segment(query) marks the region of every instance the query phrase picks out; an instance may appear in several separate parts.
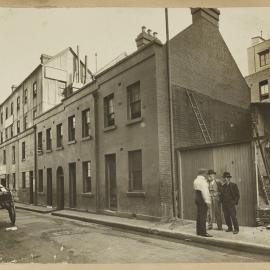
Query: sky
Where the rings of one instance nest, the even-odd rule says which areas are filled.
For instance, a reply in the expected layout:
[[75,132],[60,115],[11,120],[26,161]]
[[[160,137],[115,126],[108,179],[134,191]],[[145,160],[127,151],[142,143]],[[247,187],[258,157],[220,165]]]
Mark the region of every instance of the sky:
[[[80,45],[80,55],[84,60],[84,55],[88,55],[89,67],[94,73],[96,69],[95,54],[97,52],[97,65],[99,69],[124,52],[131,53],[136,50],[135,38],[141,31],[141,26],[145,25],[149,29],[158,33],[158,38],[165,43],[165,20],[164,9],[160,8],[60,8],[56,9],[26,8],[0,8],[0,78],[1,82],[0,95],[0,104],[11,92],[11,84],[19,85],[40,62],[40,55],[44,53],[52,56],[70,46],[76,51],[76,46]],[[245,8],[221,8],[220,23],[220,31],[244,77],[248,74],[247,59],[247,49],[251,44],[251,37],[260,35],[262,30],[263,38],[270,39],[270,8]],[[169,20],[170,38],[190,25],[192,20],[190,10],[186,8],[169,8]]]

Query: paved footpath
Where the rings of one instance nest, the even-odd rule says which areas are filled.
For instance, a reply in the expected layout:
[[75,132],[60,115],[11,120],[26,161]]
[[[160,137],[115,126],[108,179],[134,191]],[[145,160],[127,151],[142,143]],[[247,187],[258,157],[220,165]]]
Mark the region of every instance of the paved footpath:
[[[100,224],[134,231],[159,235],[165,237],[172,238],[215,246],[260,254],[270,255],[270,230],[268,230],[264,227],[250,227],[240,226],[240,233],[236,235],[223,231],[219,231],[214,229],[208,232],[214,236],[211,239],[195,235],[195,222],[190,220],[178,220],[171,222],[156,222],[127,218],[123,218],[107,215],[94,214],[86,212],[82,212],[69,210],[63,210],[59,211],[53,211],[51,215],[69,218],[77,220]],[[17,207],[24,207],[20,204],[17,204]]]

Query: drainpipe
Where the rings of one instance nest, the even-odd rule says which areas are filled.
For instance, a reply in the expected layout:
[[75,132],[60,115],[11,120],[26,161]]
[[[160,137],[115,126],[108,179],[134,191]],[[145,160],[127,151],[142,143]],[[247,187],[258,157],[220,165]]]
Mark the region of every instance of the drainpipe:
[[177,217],[176,207],[175,188],[175,159],[174,148],[175,150],[174,143],[174,136],[173,115],[173,111],[172,96],[171,81],[170,60],[170,54],[169,39],[169,35],[168,14],[168,8],[165,8],[165,13],[166,33],[166,60],[167,72],[168,92],[169,111],[169,115],[170,135],[170,144],[171,164],[171,169],[172,189],[172,199],[173,213],[173,217]]
[[34,130],[34,180],[35,186],[34,190],[35,194],[34,199],[34,205],[37,205],[37,147],[36,130],[36,125],[33,126]]

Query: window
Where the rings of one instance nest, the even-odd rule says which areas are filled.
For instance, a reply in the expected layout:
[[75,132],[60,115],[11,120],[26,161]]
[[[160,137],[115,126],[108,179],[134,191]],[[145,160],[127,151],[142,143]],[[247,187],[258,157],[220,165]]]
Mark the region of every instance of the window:
[[12,187],[13,185],[13,190],[16,190],[16,175],[14,172],[12,175],[13,180],[13,184]]
[[13,101],[11,104],[11,115],[13,115]]
[[5,131],[5,140],[9,139],[8,138],[8,128],[6,128]]
[[20,132],[20,120],[18,120],[17,123],[17,134],[21,133]]
[[42,169],[38,171],[38,192],[43,192],[43,170]]
[[28,91],[26,88],[24,91],[24,104],[27,104],[28,100]]
[[38,135],[38,143],[37,141],[38,147],[38,152],[42,152],[42,147],[43,149],[42,142],[42,132],[39,132]]
[[63,130],[62,125],[61,123],[56,126],[56,131],[57,135],[56,133],[57,137],[56,135],[57,139],[57,147],[62,147],[63,145]]
[[3,164],[6,165],[6,150],[3,150]]
[[8,107],[4,108],[6,109],[5,112],[5,119],[9,118],[8,117]]
[[37,94],[37,82],[34,82],[33,85],[33,98],[36,98]]
[[12,163],[15,164],[15,147],[13,144],[12,149]]
[[12,139],[14,134],[13,127],[13,123],[10,127],[10,135]]
[[1,117],[0,115],[1,119],[0,117],[1,123],[2,125],[3,123],[3,112],[1,112]]
[[90,136],[91,132],[90,119],[90,109],[89,109],[82,111],[82,137],[86,137]]
[[26,172],[22,172],[22,188],[25,189],[26,187]]
[[265,81],[261,81],[259,84],[260,92],[260,100],[268,99],[269,97],[269,91],[268,80],[264,80]]
[[91,165],[90,161],[86,161],[82,163],[83,169],[83,193],[87,193],[91,192]]
[[75,141],[75,116],[72,116],[68,118],[68,137],[69,141]]
[[266,65],[269,64],[270,60],[269,62],[269,50],[265,50],[265,51],[259,53],[260,63],[260,65],[261,67]]
[[0,135],[1,139],[0,137],[1,143],[2,145],[3,141],[3,132],[0,132]]
[[37,115],[37,109],[33,109],[33,119],[35,119]]
[[9,179],[10,181],[9,174],[6,174],[6,188],[8,188],[9,190],[10,186],[10,182]]
[[52,148],[52,141],[51,132],[51,128],[50,128],[46,130],[46,146],[47,150],[51,150]]
[[104,98],[104,126],[106,127],[113,126],[115,123],[114,103],[114,95],[112,94]]
[[17,99],[17,111],[21,110],[20,109],[20,96],[18,96]]
[[140,150],[135,150],[137,151],[132,151],[128,152],[129,166],[129,185],[130,191],[139,191],[143,190],[142,183],[142,151]]
[[24,129],[25,131],[28,127],[28,124],[27,113],[24,117]]
[[127,89],[128,91],[128,95],[129,113],[129,119],[141,118],[141,106],[140,87],[140,82],[138,82],[134,84],[130,86],[129,85]]
[[25,160],[25,153],[26,151],[25,146],[25,142],[22,142],[22,160]]

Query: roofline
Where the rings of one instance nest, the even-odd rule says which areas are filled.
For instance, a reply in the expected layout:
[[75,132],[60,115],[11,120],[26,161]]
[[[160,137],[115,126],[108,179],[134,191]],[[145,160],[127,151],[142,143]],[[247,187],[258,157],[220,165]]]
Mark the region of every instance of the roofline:
[[[270,39],[265,39],[259,36],[256,36],[263,39],[263,41],[259,43],[250,46],[247,49],[257,46],[257,45],[261,44],[267,41],[270,41]],[[253,37],[253,38],[256,38],[256,37]],[[252,39],[252,38],[251,39]]]

